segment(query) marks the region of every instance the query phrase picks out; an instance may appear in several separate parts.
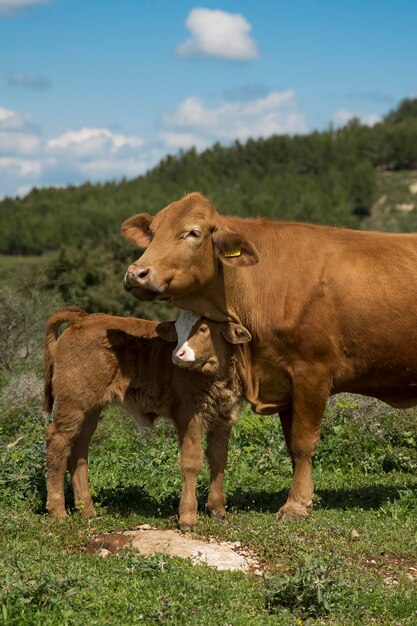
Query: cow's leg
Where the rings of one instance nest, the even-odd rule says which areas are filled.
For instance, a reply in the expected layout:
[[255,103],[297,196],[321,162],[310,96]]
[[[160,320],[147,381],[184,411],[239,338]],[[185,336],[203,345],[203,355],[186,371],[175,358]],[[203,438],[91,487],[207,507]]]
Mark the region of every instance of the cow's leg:
[[328,396],[328,386],[320,381],[313,385],[312,378],[304,378],[294,384],[292,411],[284,411],[280,416],[287,444],[290,450],[293,466],[293,479],[287,501],[278,511],[277,520],[282,521],[290,519],[305,519],[312,510],[314,490],[312,478],[312,458],[318,443],[321,423]]
[[226,519],[226,497],[224,491],[224,472],[227,462],[229,438],[232,424],[224,424],[207,433],[207,456],[210,469],[210,486],[207,504],[208,509],[212,517],[220,519]]
[[180,442],[180,463],[183,479],[182,493],[179,508],[179,526],[186,528],[193,528],[197,523],[197,509],[196,486],[197,477],[203,466],[203,454],[201,445],[202,429],[201,420],[199,416],[195,416],[188,422],[177,424],[177,428]]
[[55,417],[47,429],[46,436],[47,445],[46,456],[47,482],[47,499],[46,508],[50,515],[54,517],[65,517],[66,513],[65,509],[64,480],[67,464],[71,451],[82,425],[84,414],[80,411],[67,413],[57,405]]
[[68,469],[71,475],[75,504],[76,509],[80,511],[85,517],[93,517],[96,515],[92,500],[88,482],[88,454],[91,438],[96,429],[100,413],[100,409],[95,409],[86,414],[81,430],[73,445],[68,461]]
[[292,409],[288,409],[279,412],[279,415],[287,447],[290,454],[291,454],[291,441],[292,419]]

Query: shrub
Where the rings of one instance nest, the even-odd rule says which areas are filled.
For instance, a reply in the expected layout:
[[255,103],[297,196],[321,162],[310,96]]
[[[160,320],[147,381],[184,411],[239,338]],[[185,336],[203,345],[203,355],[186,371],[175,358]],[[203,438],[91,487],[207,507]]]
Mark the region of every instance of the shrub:
[[307,556],[299,560],[294,575],[286,577],[273,576],[266,580],[266,607],[273,613],[277,607],[285,607],[310,617],[326,615],[336,607],[345,588],[344,583],[338,582],[333,574],[336,564],[319,560]]

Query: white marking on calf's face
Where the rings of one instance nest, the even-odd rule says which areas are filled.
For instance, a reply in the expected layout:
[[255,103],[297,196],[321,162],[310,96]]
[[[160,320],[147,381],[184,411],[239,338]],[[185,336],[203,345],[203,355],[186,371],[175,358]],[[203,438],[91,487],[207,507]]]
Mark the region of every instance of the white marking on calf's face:
[[173,353],[173,363],[191,363],[195,361],[195,354],[193,349],[188,344],[188,340],[192,329],[200,317],[194,313],[189,311],[182,311],[179,316],[175,324],[178,340],[177,345]]

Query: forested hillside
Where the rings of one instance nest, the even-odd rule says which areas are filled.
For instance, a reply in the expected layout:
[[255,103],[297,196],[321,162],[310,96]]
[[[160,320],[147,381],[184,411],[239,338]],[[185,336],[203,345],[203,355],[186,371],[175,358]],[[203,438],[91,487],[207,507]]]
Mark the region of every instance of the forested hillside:
[[[141,313],[145,315],[164,315],[167,311],[153,304],[149,312],[145,304],[139,312],[137,303],[122,292],[121,283],[126,264],[138,253],[118,236],[121,221],[136,212],[146,211],[153,213],[190,190],[206,193],[220,212],[245,216],[261,216],[363,228],[369,227],[371,211],[381,193],[377,173],[417,169],[417,100],[405,100],[380,123],[372,127],[365,126],[355,119],[343,128],[299,136],[277,136],[224,147],[217,144],[200,154],[193,149],[175,156],[169,156],[148,173],[133,180],[59,189],[35,189],[23,199],[6,198],[0,204],[0,255],[40,255],[48,253],[48,282],[67,303],[80,304],[91,310],[106,310],[116,313]],[[404,220],[390,221],[391,229],[406,229]],[[379,216],[382,229],[384,216],[382,202]],[[26,267],[31,266],[33,260],[28,257]]]

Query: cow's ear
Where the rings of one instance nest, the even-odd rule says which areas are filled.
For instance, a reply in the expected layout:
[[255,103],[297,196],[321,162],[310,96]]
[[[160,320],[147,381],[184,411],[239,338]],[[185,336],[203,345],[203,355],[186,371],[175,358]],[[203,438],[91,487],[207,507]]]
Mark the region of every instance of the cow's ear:
[[252,337],[249,331],[244,327],[240,325],[233,323],[221,323],[221,332],[223,336],[226,341],[233,344],[237,344],[246,343],[251,341]]
[[177,335],[175,327],[175,322],[162,322],[157,325],[155,330],[159,337],[163,339],[168,342],[175,343],[177,342]]
[[232,232],[222,227],[215,229],[212,236],[214,247],[216,254],[224,264],[234,267],[255,265],[259,261],[259,257],[256,248],[243,236],[237,233]]
[[143,214],[138,214],[124,221],[121,227],[121,233],[123,237],[135,243],[140,247],[144,247],[148,246],[152,239],[152,235],[150,227],[153,217],[147,213],[141,213]]

